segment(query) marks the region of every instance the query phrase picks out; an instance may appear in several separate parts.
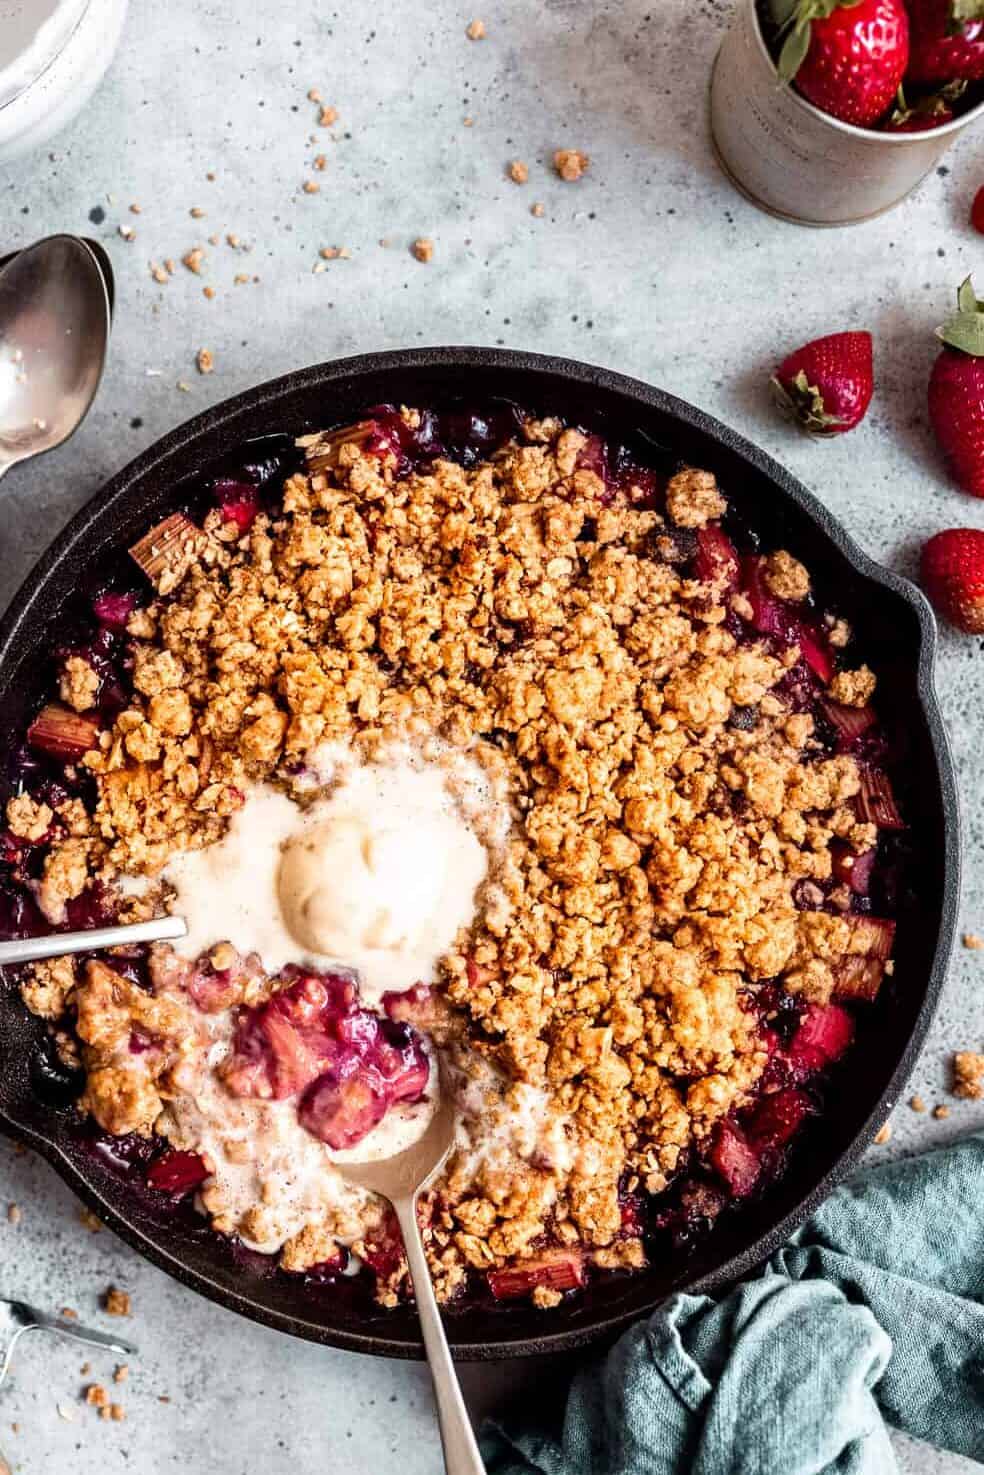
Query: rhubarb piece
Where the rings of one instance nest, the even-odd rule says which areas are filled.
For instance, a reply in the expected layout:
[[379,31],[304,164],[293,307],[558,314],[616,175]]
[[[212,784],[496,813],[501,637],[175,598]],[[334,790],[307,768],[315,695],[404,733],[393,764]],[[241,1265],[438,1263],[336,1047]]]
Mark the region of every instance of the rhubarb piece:
[[837,731],[839,740],[839,747],[844,750],[871,728],[877,720],[874,710],[869,706],[859,708],[847,706],[825,698],[821,700],[820,706],[826,716]]
[[752,625],[760,633],[772,636],[784,646],[798,645],[803,660],[826,687],[834,673],[833,655],[826,637],[819,629],[809,624],[784,602],[769,592],[765,582],[763,559],[756,557],[744,560],[742,572],[744,590],[752,608]]
[[812,1074],[835,1062],[844,1052],[852,1041],[854,1033],[854,1021],[848,1012],[835,1003],[825,1006],[811,1005],[805,1010],[799,1027],[789,1047],[789,1060],[797,1070],[806,1075]]
[[737,553],[731,541],[721,528],[713,524],[697,529],[698,549],[695,564],[696,577],[701,582],[714,584],[717,590],[728,592],[737,588],[740,581],[741,566]]
[[355,990],[350,981],[334,975],[301,974],[301,978],[260,1007],[241,1011],[234,1038],[233,1051],[220,1070],[226,1085],[233,1095],[266,1099],[284,1099],[305,1089],[339,1059],[343,1048],[335,1036],[335,1017],[354,1000]]
[[877,856],[877,849],[873,847],[857,854],[848,846],[841,842],[831,846],[832,873],[837,882],[847,885],[854,894],[865,897],[868,893]]
[[584,1256],[580,1250],[566,1247],[554,1247],[543,1251],[538,1255],[515,1266],[489,1271],[487,1277],[490,1290],[497,1301],[510,1300],[529,1295],[536,1288],[543,1287],[562,1292],[584,1286],[586,1279]]
[[188,571],[200,557],[208,543],[207,535],[182,513],[177,512],[158,524],[128,551],[160,595],[170,593],[178,586]]
[[341,1151],[355,1146],[381,1121],[389,1106],[389,1097],[381,1083],[366,1069],[358,1067],[354,1073],[346,1077],[341,1070],[334,1070],[323,1075],[308,1088],[298,1109],[298,1119],[306,1130],[335,1150]]
[[93,613],[100,624],[116,632],[124,631],[130,618],[137,606],[137,597],[135,593],[125,593],[106,591],[93,600]]
[[855,802],[860,818],[886,830],[901,830],[906,826],[898,809],[888,774],[882,769],[869,763],[859,765],[861,788]]
[[848,918],[852,933],[849,954],[833,964],[836,998],[871,1002],[877,995],[885,973],[885,964],[891,953],[896,927],[894,920],[856,915]]
[[183,1197],[199,1186],[210,1175],[205,1163],[197,1153],[185,1151],[169,1151],[151,1165],[147,1175],[147,1182],[150,1187],[176,1197]]
[[381,433],[381,427],[377,421],[367,419],[331,432],[323,433],[310,438],[306,437],[299,442],[304,448],[309,473],[316,474],[332,470],[338,466],[340,452],[345,445],[354,445],[367,452],[381,456],[385,454],[398,455],[399,448],[394,438]]
[[259,501],[258,488],[251,483],[229,478],[217,478],[213,483],[213,490],[223,521],[235,523],[240,533],[245,534],[250,530],[259,510]]
[[805,1093],[792,1086],[764,1095],[757,1104],[750,1118],[745,1124],[746,1135],[755,1151],[774,1151],[784,1146],[798,1130],[804,1119],[815,1111],[812,1103]]
[[846,919],[851,929],[850,951],[852,955],[862,955],[886,960],[891,954],[896,928],[896,924],[894,920],[867,915],[852,915]]
[[740,1126],[734,1122],[724,1121],[718,1124],[710,1154],[711,1164],[725,1183],[734,1198],[746,1197],[754,1188],[761,1170],[760,1158]]
[[36,717],[28,730],[27,739],[30,746],[63,762],[74,762],[79,760],[89,751],[97,747],[100,728],[98,721],[90,716],[79,714],[58,703],[52,703],[45,706]]

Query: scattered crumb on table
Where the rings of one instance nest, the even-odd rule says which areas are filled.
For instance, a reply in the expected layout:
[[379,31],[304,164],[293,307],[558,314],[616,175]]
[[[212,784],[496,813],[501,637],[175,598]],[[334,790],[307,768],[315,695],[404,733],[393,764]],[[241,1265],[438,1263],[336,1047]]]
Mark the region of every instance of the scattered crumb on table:
[[579,180],[590,166],[590,158],[580,150],[572,149],[559,149],[554,152],[553,161],[554,167],[559,177],[567,182],[573,182]]
[[127,1317],[131,1314],[132,1306],[132,1300],[130,1294],[114,1286],[110,1286],[103,1295],[103,1309],[111,1316]]
[[954,1079],[953,1094],[964,1099],[979,1099],[984,1097],[984,1055],[968,1050],[954,1053],[953,1060]]
[[877,1145],[883,1145],[891,1139],[893,1130],[890,1122],[885,1122],[873,1138],[873,1142]]
[[923,1099],[920,1095],[916,1094],[911,1097],[909,1103],[910,1108],[915,1112],[922,1113],[926,1111],[926,1105]]
[[979,950],[984,949],[984,938],[977,934],[972,932],[965,932],[962,937],[962,943],[964,947],[969,950]]

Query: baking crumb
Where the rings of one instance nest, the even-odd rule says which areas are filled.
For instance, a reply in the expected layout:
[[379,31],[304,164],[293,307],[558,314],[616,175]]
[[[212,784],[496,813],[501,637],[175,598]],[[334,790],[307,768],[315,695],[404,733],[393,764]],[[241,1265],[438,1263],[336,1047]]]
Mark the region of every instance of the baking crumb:
[[74,1407],[60,1403],[55,1407],[60,1418],[67,1422],[74,1422],[76,1418],[76,1411]]
[[890,1122],[885,1122],[873,1138],[873,1142],[877,1145],[883,1145],[891,1139],[893,1130]]
[[132,1300],[130,1294],[116,1287],[110,1286],[104,1294],[103,1301],[104,1308],[108,1315],[123,1317],[131,1316]]
[[150,273],[153,279],[160,284],[166,284],[170,280],[169,273],[161,266],[154,262],[150,262]]
[[471,21],[466,30],[466,34],[469,39],[473,41],[477,41],[485,38],[487,33],[485,23],[480,19],[476,18]]
[[470,115],[463,118],[463,126],[467,128],[473,127],[475,123],[475,119]]
[[205,211],[200,207],[191,207],[189,212],[190,216],[195,219],[201,219],[205,217]]
[[529,175],[529,170],[527,165],[524,161],[516,159],[510,162],[507,172],[510,179],[517,184],[524,184],[528,181]]
[[80,1367],[80,1376],[86,1377],[91,1372],[91,1363],[87,1361]]
[[303,192],[309,195],[320,193],[320,185],[318,182],[311,180],[306,180],[303,185]]
[[206,179],[211,182],[214,182],[216,178],[216,173],[213,171],[208,171],[206,174]]
[[319,154],[314,158],[313,163],[314,169],[320,172],[325,170],[327,166],[327,156],[323,154]]
[[172,276],[176,270],[176,264],[174,258],[165,258],[163,263],[166,271]]
[[8,1205],[7,1214],[7,1220],[10,1225],[15,1227],[21,1223],[23,1215],[20,1206],[16,1203],[12,1203]]
[[123,1365],[118,1365],[115,1370],[113,1375],[115,1383],[119,1384],[127,1381],[129,1377],[129,1366],[125,1364]]
[[203,295],[209,300],[213,300],[216,294],[214,288],[210,286],[203,287]]
[[195,247],[182,257],[182,263],[187,269],[195,274],[201,274],[203,265],[205,258],[205,253],[201,247]]
[[158,1395],[158,1402],[165,1404],[170,1404],[172,1400],[169,1395]]
[[979,950],[984,949],[984,938],[975,933],[963,933],[962,942],[964,948],[971,950]]
[[234,284],[239,285],[249,283],[251,279],[249,273],[238,273],[234,278]]
[[188,381],[180,380],[176,382],[176,387],[179,391],[187,393],[192,389]]
[[109,1415],[113,1422],[123,1422],[126,1418],[126,1414],[123,1406],[117,1403],[112,1403],[109,1408]]
[[392,240],[388,237],[381,237],[378,242],[379,246],[383,248],[389,248],[392,244]]
[[78,1320],[78,1312],[73,1308],[66,1306],[61,1308],[59,1315],[64,1320],[69,1320],[71,1321]]
[[331,127],[338,119],[339,115],[338,110],[334,107],[329,105],[322,107],[318,121],[319,125],[323,127]]
[[218,246],[221,242],[221,236],[217,233],[213,233],[208,238],[209,245]]
[[307,99],[313,103],[321,104],[323,100],[320,90],[316,87],[311,87],[307,93]]
[[142,212],[142,207],[137,203],[131,203],[129,207],[130,212],[135,215],[140,215]]
[[108,1391],[100,1384],[90,1384],[84,1391],[84,1401],[89,1405],[100,1409],[107,1408],[109,1401]]
[[954,1081],[953,1094],[964,1099],[981,1099],[984,1095],[984,1055],[969,1051],[963,1051],[954,1053],[953,1059]]
[[911,1110],[918,1113],[922,1113],[926,1111],[926,1105],[923,1099],[920,1095],[916,1094],[911,1097],[909,1103]]
[[85,1207],[81,1207],[79,1211],[79,1220],[83,1227],[92,1233],[99,1233],[103,1227],[102,1221],[90,1210]]
[[129,243],[134,241],[136,237],[136,231],[134,227],[125,223],[121,223],[118,227],[118,232],[121,237]]
[[579,180],[588,169],[590,162],[589,157],[579,150],[571,149],[559,149],[554,152],[553,159],[554,168],[559,176],[567,182],[573,182]]
[[435,250],[433,241],[428,238],[418,238],[413,243],[411,247],[411,251],[416,260],[424,263],[428,263],[432,260]]
[[242,245],[241,238],[235,233],[231,232],[226,234],[226,241],[230,248],[234,249],[240,249]]
[[948,1118],[950,1114],[950,1108],[946,1104],[940,1103],[933,1108],[932,1115],[935,1119],[942,1120]]
[[200,374],[205,375],[211,374],[214,369],[214,359],[210,350],[206,348],[201,348],[198,352],[196,359],[196,366]]
[[319,252],[320,257],[324,260],[347,259],[351,259],[351,252],[346,247],[322,247]]
[[530,211],[533,216],[537,218],[542,218],[545,213],[545,206],[540,202],[535,202],[530,206]]

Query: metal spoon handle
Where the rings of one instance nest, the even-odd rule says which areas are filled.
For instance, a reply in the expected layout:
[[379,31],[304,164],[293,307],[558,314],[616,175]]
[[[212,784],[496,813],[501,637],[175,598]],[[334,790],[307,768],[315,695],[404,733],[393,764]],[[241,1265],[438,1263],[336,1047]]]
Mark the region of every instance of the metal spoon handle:
[[183,917],[169,916],[139,923],[102,928],[95,928],[73,933],[58,933],[47,936],[0,942],[0,966],[17,964],[58,956],[94,951],[130,943],[170,940],[186,936],[187,927]]
[[447,1475],[486,1475],[485,1469],[461,1392],[437,1303],[416,1217],[416,1195],[393,1203],[401,1227],[424,1341],[432,1377]]

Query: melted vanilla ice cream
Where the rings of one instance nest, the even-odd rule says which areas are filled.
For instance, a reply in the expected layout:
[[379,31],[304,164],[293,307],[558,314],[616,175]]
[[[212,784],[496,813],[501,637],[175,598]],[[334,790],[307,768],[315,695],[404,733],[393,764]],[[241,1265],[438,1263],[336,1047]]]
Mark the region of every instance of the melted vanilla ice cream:
[[474,916],[476,895],[488,872],[488,844],[503,838],[509,817],[482,768],[472,759],[430,743],[426,754],[400,742],[384,749],[376,761],[360,765],[350,753],[328,752],[325,759],[331,792],[304,809],[271,785],[253,785],[223,840],[202,850],[178,854],[163,873],[176,892],[173,910],[186,918],[189,933],[173,945],[184,956],[195,957],[220,941],[229,941],[242,953],[257,952],[268,972],[277,972],[289,961],[348,968],[358,972],[363,999],[371,1005],[385,992],[433,980],[438,960]]

